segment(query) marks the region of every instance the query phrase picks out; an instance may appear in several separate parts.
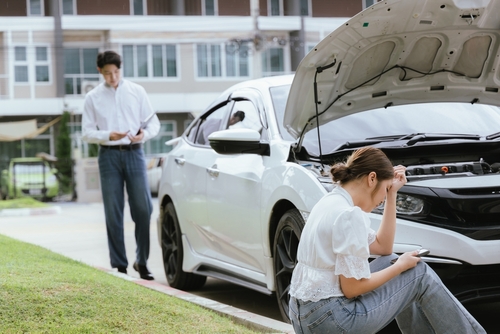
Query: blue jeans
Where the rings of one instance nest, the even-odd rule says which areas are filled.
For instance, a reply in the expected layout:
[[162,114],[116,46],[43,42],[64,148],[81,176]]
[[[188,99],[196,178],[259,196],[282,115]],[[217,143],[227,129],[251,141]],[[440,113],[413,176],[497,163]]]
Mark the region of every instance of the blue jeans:
[[126,187],[131,216],[135,224],[136,254],[136,262],[141,265],[146,265],[149,256],[150,246],[150,220],[152,212],[152,203],[149,185],[147,181],[145,156],[142,148],[133,150],[123,151],[100,147],[98,159],[102,194],[105,213],[110,260],[112,268],[128,266],[124,240],[124,185]]
[[[421,261],[416,267],[406,271],[373,291],[351,299],[344,297],[333,297],[315,302],[298,300],[292,297],[289,306],[289,315],[293,326],[296,333],[304,334],[315,333],[354,333],[359,334],[379,332],[395,318],[402,333],[435,333],[439,334],[448,333],[452,334],[469,333],[487,333],[481,326],[443,284],[438,276],[428,265]],[[379,257],[370,263],[371,272],[379,271],[389,266],[391,261],[397,255]]]

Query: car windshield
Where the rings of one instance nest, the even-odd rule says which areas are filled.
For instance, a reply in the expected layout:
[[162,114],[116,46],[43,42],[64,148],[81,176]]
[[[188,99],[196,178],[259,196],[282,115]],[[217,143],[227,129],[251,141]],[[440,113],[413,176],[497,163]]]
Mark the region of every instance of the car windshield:
[[[430,137],[434,134],[451,134],[447,136],[441,136],[445,139],[467,139],[465,135],[477,135],[483,137],[500,131],[500,108],[486,105],[463,103],[426,103],[424,104],[417,104],[375,109],[343,117],[323,125],[320,128],[322,150],[323,154],[329,153],[347,142],[363,141],[373,138],[378,138],[382,140],[394,140],[403,137],[408,141],[417,134],[422,134],[425,141],[425,136]],[[304,138],[303,145],[311,155],[319,155],[317,131],[309,131]],[[432,139],[439,139],[438,135]]]
[[21,164],[15,164],[13,168],[14,168],[14,173],[17,174],[39,174],[44,173],[45,169],[45,165],[40,163],[23,163]]
[[[500,132],[500,108],[486,105],[463,103],[426,103],[420,104],[406,105],[375,109],[343,117],[321,126],[320,131],[323,155],[329,153],[347,142],[359,142],[374,138],[382,140],[392,140],[404,137],[409,140],[417,134],[423,134],[428,137],[432,134],[450,134],[450,136],[443,136],[443,139],[452,139],[456,134],[456,139],[467,139],[465,135],[475,135],[483,137]],[[288,133],[283,124],[284,112],[289,92],[290,85],[271,87],[270,91],[280,132],[284,140],[294,141],[293,137]],[[313,155],[319,155],[318,139],[317,130],[307,132],[302,143],[309,153]],[[377,142],[371,139],[371,143]]]
[[274,110],[280,133],[283,139],[289,141],[294,141],[295,139],[288,133],[283,124],[284,114],[285,108],[289,93],[291,85],[284,85],[282,86],[276,86],[270,88],[270,92],[273,103]]

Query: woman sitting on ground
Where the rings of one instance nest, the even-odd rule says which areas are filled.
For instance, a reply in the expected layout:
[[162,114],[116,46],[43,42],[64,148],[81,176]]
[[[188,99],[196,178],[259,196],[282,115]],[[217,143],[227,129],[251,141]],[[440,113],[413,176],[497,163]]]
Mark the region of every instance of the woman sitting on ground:
[[[295,333],[377,333],[394,319],[403,333],[485,333],[483,328],[450,292],[432,269],[417,257],[417,250],[402,254],[399,258],[392,252],[396,227],[396,192],[406,183],[405,166],[394,167],[385,154],[378,149],[367,147],[355,151],[345,163],[336,164],[331,169],[331,174],[336,187],[315,205],[302,232],[298,250],[298,262],[293,272],[290,293],[289,314]],[[379,229],[376,233],[370,227],[369,212],[385,202],[384,211]],[[370,254],[381,256],[372,261],[368,261]],[[398,260],[392,265],[392,259]]]

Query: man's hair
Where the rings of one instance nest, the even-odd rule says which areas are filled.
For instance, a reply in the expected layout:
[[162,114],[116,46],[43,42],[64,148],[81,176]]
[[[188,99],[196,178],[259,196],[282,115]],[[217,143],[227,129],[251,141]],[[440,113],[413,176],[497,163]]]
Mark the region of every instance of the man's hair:
[[109,65],[110,64],[114,65],[119,69],[121,66],[121,56],[117,53],[113,51],[106,51],[99,53],[97,57],[97,67],[102,69],[105,65]]
[[233,116],[237,117],[241,120],[239,121],[243,121],[245,117],[245,113],[242,111],[239,111],[235,112]]

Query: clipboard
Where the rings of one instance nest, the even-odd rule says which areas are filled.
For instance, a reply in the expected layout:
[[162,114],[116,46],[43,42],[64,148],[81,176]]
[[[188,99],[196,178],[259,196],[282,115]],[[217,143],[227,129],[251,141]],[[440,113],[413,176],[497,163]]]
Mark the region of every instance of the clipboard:
[[154,112],[152,113],[142,121],[141,121],[139,130],[138,131],[136,134],[137,135],[139,135],[141,129],[145,129],[147,126],[149,122],[156,114],[156,112]]

